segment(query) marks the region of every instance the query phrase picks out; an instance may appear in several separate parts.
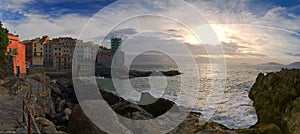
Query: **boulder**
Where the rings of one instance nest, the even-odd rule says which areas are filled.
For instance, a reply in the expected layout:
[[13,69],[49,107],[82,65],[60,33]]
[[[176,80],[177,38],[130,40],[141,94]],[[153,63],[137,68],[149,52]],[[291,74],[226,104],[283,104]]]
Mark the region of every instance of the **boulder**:
[[176,106],[175,103],[169,100],[167,100],[163,98],[156,98],[151,95],[148,93],[143,93],[141,96],[141,98],[139,102],[141,102],[138,104],[142,104],[146,102],[142,102],[145,100],[153,102],[153,103],[145,105],[140,105],[140,107],[141,107],[151,114],[151,115],[155,118],[163,114],[168,111],[174,106]]
[[58,133],[54,124],[55,123],[53,123],[50,121],[44,118],[40,117],[36,118],[35,120],[37,124],[39,129],[40,129],[41,133],[53,134],[57,134]]
[[89,133],[94,134],[105,134],[107,133],[101,130],[96,126],[87,118],[79,105],[79,103],[72,108],[72,114],[70,115],[70,119],[68,125],[67,131],[68,133],[77,134]]
[[37,74],[33,74],[28,76],[28,78],[31,78],[47,86],[51,85],[50,84],[50,78],[46,75],[39,73]]
[[273,126],[271,130],[279,130],[274,126],[277,125],[281,133],[299,133],[300,129],[300,123],[299,118],[300,112],[299,108],[300,86],[300,70],[295,69],[287,70],[289,69],[284,69],[280,71],[275,73],[270,73],[266,75],[262,74],[262,73],[258,75],[257,79],[250,92],[249,96],[254,102],[254,106],[259,119],[257,124],[253,128],[259,128],[266,125],[273,124],[267,127]]
[[51,93],[52,97],[57,98],[57,97],[61,97],[62,95],[62,91],[57,87],[50,87],[51,91]]
[[69,87],[67,86],[71,85],[71,81],[69,79],[65,78],[62,77],[62,78],[57,79],[56,83],[61,87]]

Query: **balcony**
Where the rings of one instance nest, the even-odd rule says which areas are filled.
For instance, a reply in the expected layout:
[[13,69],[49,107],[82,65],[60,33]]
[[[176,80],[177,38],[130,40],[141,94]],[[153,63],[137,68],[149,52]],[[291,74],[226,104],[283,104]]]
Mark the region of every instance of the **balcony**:
[[9,49],[9,52],[8,50],[7,55],[16,56],[18,56],[18,52],[16,48],[14,49]]

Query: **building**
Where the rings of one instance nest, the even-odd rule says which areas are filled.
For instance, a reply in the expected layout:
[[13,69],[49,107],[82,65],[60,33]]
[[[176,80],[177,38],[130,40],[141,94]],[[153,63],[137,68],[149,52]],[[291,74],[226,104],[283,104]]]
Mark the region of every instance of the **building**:
[[48,41],[44,46],[44,58],[43,56],[44,60],[44,66],[47,67],[53,67],[53,53],[52,44],[52,40]]
[[27,64],[29,64],[31,66],[44,66],[44,45],[47,44],[50,39],[47,35],[41,38],[37,38],[30,40],[26,40],[22,42],[22,43],[26,45],[26,58]]
[[9,41],[9,45],[7,47],[7,54],[12,55],[13,57],[13,62],[14,74],[17,76],[21,75],[25,75],[26,73],[26,66],[25,53],[26,49],[24,44],[20,43],[19,40],[18,35],[8,34]]
[[113,37],[111,39],[111,47],[110,51],[113,53],[117,51],[120,47],[122,43],[122,38],[117,36]]
[[101,46],[99,49],[98,54],[97,52],[96,64],[108,67],[111,67],[113,59],[114,59],[114,66],[123,66],[124,64],[124,52],[120,49],[118,52],[117,50],[121,47],[122,43],[122,38],[118,37],[112,37],[111,40],[111,49],[107,49],[107,48]]
[[78,73],[75,75],[82,76],[89,76],[94,75],[93,68],[94,70],[95,65],[95,61],[94,61],[96,57],[98,46],[98,45],[92,42],[81,42],[76,45],[76,47],[74,55],[75,56],[73,60],[73,70],[76,70]]
[[60,37],[51,40],[50,43],[52,46],[52,53],[53,67],[54,67],[59,71],[65,70],[69,70],[72,69],[72,63],[73,55],[76,43],[83,42],[69,37]]

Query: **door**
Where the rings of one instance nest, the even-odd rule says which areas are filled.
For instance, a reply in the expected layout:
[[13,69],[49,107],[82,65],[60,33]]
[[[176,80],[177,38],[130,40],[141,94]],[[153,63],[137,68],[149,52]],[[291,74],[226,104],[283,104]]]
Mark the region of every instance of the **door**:
[[20,74],[20,66],[16,66],[16,76],[19,76]]

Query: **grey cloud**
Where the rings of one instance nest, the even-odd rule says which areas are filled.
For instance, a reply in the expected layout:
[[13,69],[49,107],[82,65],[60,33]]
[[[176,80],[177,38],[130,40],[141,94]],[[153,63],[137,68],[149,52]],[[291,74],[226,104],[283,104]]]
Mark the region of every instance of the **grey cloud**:
[[293,56],[300,57],[300,53],[285,53],[288,55]]

